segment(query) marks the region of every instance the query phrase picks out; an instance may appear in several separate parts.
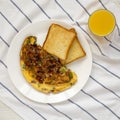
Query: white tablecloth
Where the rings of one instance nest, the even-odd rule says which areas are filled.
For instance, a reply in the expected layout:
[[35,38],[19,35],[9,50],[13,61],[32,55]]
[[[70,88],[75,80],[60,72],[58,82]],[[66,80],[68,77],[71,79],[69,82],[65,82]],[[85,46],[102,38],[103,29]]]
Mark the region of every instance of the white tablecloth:
[[[57,0],[0,0],[0,100],[7,105],[17,113],[25,120],[86,120],[119,120],[120,118],[120,10],[119,5],[117,5],[113,2],[109,0]],[[26,98],[18,92],[12,83],[9,77],[7,69],[6,59],[7,53],[11,44],[11,42],[15,35],[25,26],[34,22],[43,20],[47,20],[50,19],[54,19],[63,21],[68,23],[74,26],[78,26],[80,30],[82,30],[84,35],[90,46],[92,51],[93,59],[93,65],[92,69],[91,74],[86,84],[82,90],[78,94],[71,98],[61,103],[53,104],[46,104],[36,103]],[[98,9],[107,9],[111,11],[115,15],[116,19],[116,26],[114,32],[108,36],[104,37],[97,37],[91,34],[88,28],[88,19],[92,12]]]

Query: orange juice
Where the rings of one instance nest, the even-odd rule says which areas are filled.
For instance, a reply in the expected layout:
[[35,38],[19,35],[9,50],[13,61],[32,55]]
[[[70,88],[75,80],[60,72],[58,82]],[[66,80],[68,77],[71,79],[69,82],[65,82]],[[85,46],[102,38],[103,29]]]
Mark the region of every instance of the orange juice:
[[92,15],[90,17],[88,22],[89,28],[93,34],[94,33],[96,35],[101,36],[105,36],[112,32],[115,26],[115,17],[114,16],[110,11],[101,9],[102,10],[98,10],[92,13]]

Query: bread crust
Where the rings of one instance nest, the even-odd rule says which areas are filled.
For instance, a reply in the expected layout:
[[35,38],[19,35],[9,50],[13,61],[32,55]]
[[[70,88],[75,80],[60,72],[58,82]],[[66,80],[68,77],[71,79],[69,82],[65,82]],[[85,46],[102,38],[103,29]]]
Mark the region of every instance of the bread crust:
[[86,53],[83,48],[77,36],[77,33],[75,29],[73,28],[71,28],[70,31],[74,32],[76,35],[73,42],[72,41],[72,45],[71,45],[69,50],[68,53],[67,58],[65,60],[61,60],[62,63],[64,64],[68,64],[76,60],[85,56],[86,56]]

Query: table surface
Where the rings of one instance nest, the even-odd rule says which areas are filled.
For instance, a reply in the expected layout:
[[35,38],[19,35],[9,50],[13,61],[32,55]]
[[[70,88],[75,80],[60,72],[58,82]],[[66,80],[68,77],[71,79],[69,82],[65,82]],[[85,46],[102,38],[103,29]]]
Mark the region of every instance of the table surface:
[[[0,120],[24,120],[12,110],[1,101],[0,102]],[[112,0],[116,5],[120,7],[120,0]]]
[[12,110],[7,106],[3,103],[2,102],[1,100],[0,103],[0,120],[24,120]]

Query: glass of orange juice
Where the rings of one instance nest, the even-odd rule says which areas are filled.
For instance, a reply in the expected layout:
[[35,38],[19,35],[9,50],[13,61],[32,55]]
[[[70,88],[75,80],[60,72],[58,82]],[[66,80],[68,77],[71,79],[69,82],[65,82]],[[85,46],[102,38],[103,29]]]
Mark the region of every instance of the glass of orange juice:
[[93,12],[89,18],[88,23],[89,28],[92,33],[99,36],[105,36],[109,34],[114,30],[116,22],[115,17],[110,11],[102,9],[98,10],[95,10],[97,11]]

